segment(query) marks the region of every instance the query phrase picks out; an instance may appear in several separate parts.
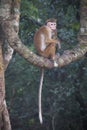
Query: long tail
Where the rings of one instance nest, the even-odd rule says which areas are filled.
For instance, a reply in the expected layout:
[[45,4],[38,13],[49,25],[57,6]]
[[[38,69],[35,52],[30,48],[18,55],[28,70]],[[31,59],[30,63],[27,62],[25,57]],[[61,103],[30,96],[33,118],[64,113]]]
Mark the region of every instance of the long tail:
[[44,74],[44,68],[42,68],[41,72],[41,76],[39,89],[39,118],[41,125],[43,123],[42,114],[42,108],[41,101],[42,89],[43,82]]

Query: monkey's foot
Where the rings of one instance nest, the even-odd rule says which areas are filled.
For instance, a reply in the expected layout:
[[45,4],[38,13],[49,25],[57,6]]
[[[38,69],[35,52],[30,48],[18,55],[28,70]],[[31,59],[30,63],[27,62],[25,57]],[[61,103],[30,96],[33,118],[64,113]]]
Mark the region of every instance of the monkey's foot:
[[56,61],[54,61],[54,67],[58,67],[58,65]]

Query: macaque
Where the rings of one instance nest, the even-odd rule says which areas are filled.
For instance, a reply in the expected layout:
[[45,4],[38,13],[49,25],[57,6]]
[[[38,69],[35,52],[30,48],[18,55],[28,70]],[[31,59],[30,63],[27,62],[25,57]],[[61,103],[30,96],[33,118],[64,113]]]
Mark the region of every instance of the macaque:
[[59,40],[57,38],[57,33],[56,28],[57,24],[56,23],[56,19],[52,18],[53,19],[49,19],[46,21],[46,25],[45,25],[41,27],[40,28],[35,34],[34,37],[34,44],[37,51],[39,55],[43,56],[44,57],[52,59],[54,62],[54,66],[57,67],[58,65],[56,62],[55,56],[56,48],[56,44],[58,44],[59,50],[61,48]]
[[[56,45],[57,43],[60,50],[61,46],[59,41],[57,37],[57,32],[56,28],[57,24],[56,23],[56,19],[52,18],[50,20],[49,18],[46,22],[46,25],[44,25],[41,27],[39,29],[35,34],[34,37],[34,44],[37,51],[39,55],[43,56],[43,57],[52,59],[54,63],[54,67],[57,67],[58,65],[56,62],[55,54],[56,50]],[[41,79],[40,79],[39,94],[39,118],[41,125],[43,122],[42,115],[41,100],[42,87],[43,83],[44,72],[44,68],[42,68]]]

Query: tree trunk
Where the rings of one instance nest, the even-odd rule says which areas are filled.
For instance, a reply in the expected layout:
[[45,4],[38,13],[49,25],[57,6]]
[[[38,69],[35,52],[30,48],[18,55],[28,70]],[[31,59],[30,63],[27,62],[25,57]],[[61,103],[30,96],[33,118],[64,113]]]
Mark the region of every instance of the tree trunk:
[[2,41],[0,41],[0,130],[11,130],[11,127],[9,117],[8,111],[6,106],[5,95],[5,86],[4,75],[4,71],[3,58],[2,52],[2,48],[1,44],[2,46]]
[[[13,50],[8,43],[7,39],[4,36],[4,32],[3,32],[1,24],[0,25],[0,130],[11,130],[11,126],[10,122],[9,115],[6,104],[5,97],[5,87],[4,76],[4,72],[6,69],[12,57],[13,51]],[[17,12],[19,11],[15,10],[20,8],[19,0],[17,0],[17,4],[16,1],[16,0],[12,2],[11,0],[1,0],[0,3],[0,22],[5,20],[9,19],[11,22],[11,24],[14,29],[14,30],[16,33],[17,34],[19,30],[19,14],[21,14]],[[2,51],[3,49],[3,53],[2,55]],[[13,18],[11,19],[8,18]]]
[[83,44],[84,47],[84,43],[87,47],[87,0],[81,0],[80,7],[80,23],[81,27],[80,28],[80,32],[78,34],[78,39],[80,44]]

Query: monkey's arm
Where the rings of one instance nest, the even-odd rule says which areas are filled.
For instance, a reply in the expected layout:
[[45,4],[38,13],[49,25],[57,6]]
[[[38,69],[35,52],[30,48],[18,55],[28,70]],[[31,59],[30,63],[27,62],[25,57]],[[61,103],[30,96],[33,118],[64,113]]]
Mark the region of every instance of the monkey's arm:
[[47,39],[46,41],[46,45],[52,44],[56,44],[58,41],[54,39]]

